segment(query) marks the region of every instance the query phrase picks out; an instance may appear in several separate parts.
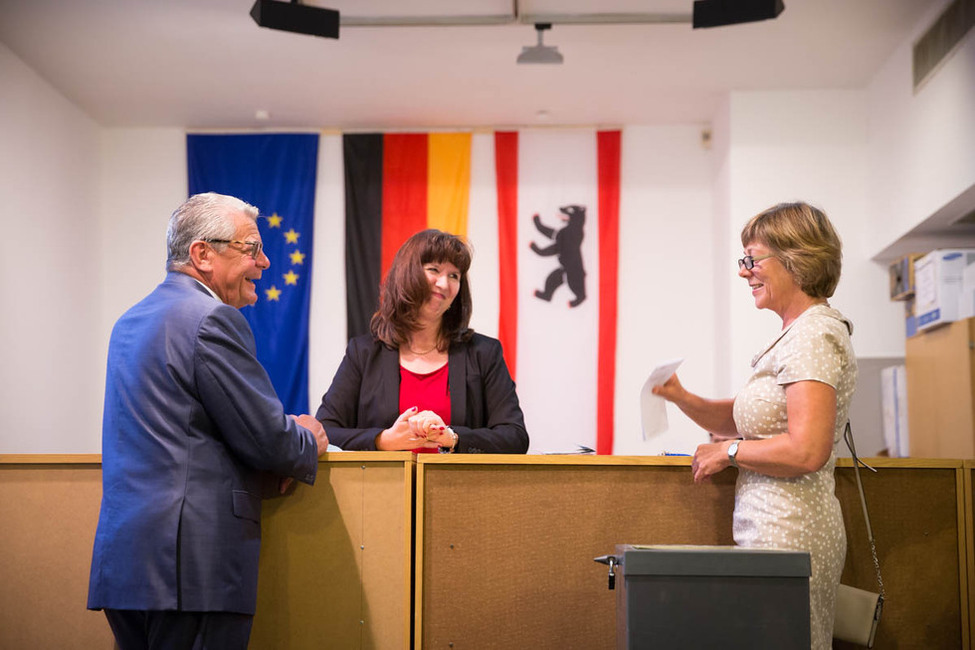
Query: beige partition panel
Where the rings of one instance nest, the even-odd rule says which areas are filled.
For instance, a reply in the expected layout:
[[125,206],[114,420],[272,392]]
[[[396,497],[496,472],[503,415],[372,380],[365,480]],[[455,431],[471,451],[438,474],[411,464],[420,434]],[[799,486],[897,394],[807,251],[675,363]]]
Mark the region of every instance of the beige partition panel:
[[417,648],[613,648],[615,644],[615,593],[607,588],[607,567],[592,560],[597,556],[615,552],[616,544],[730,544],[734,476],[729,471],[702,485],[694,485],[685,459],[631,457],[533,456],[460,456],[418,457],[417,496],[417,539]]
[[100,455],[1,455],[0,460],[0,648],[77,648],[110,650],[115,646],[112,634],[103,613],[86,610],[91,553],[101,500]]
[[311,648],[374,649],[409,648],[411,636],[411,583],[413,454],[408,452],[340,452],[327,454],[320,466],[315,486],[299,485],[287,496],[265,501],[262,526],[263,532],[258,604],[249,648],[282,650]]
[[[613,552],[619,543],[730,544],[735,471],[725,471],[706,484],[694,485],[686,458],[630,457],[569,457],[437,456],[417,459],[417,521],[416,640],[418,648],[613,648],[615,644],[615,594],[607,590],[607,568],[592,561],[595,556]],[[963,475],[961,461],[917,461],[869,459],[879,473],[865,472],[864,485],[889,597],[875,648],[969,648]],[[842,461],[837,473],[837,489],[850,535],[844,582],[874,590],[875,579],[850,461]]]
[[[879,471],[860,470],[886,591],[887,597],[875,648],[969,648],[968,582],[962,460],[870,458],[864,460]],[[842,582],[877,592],[876,574],[870,553],[862,510],[850,459],[841,459],[836,473],[837,493],[842,505],[848,538],[847,555]],[[857,647],[837,642],[836,650]]]
[[968,589],[969,643],[975,638],[975,461],[968,460],[964,462],[964,485],[963,489],[965,497],[964,514],[965,523],[966,545],[965,559],[967,568],[966,572]]
[[[257,613],[250,648],[407,648],[411,640],[411,581],[413,454],[406,452],[328,453],[320,465],[316,486],[298,484],[288,496],[264,501],[262,557]],[[0,455],[0,650],[31,648],[76,648],[112,650],[115,641],[103,613],[86,611],[90,559],[101,499],[101,456]]]

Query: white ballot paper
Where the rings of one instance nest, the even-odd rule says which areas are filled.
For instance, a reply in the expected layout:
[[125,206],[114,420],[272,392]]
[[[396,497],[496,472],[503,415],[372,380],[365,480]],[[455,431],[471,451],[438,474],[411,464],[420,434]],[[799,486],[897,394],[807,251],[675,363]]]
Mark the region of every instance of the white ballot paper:
[[683,361],[682,358],[668,361],[657,366],[650,374],[643,386],[641,393],[641,413],[643,436],[644,442],[650,437],[665,432],[668,428],[668,423],[665,399],[651,393],[653,386],[662,385],[672,376]]

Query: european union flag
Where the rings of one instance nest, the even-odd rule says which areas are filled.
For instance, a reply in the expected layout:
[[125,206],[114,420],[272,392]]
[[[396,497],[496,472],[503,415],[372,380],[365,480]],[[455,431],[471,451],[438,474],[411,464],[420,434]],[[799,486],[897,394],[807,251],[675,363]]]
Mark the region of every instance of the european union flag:
[[257,284],[258,300],[254,307],[242,310],[255,335],[258,358],[268,372],[277,393],[287,411],[296,414],[309,412],[308,373],[308,331],[310,303],[315,192],[319,138],[317,134],[243,134],[223,135],[196,134],[187,136],[189,195],[211,191],[238,197],[261,211],[258,223],[266,254],[272,263]]

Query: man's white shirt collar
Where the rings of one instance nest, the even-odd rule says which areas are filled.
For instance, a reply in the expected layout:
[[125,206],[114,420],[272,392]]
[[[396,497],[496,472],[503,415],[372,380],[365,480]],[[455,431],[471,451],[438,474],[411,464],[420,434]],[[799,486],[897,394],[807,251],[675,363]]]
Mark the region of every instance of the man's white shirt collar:
[[197,283],[205,289],[212,296],[219,301],[220,299],[218,295],[209,287],[205,284],[199,280],[195,278],[193,278]]

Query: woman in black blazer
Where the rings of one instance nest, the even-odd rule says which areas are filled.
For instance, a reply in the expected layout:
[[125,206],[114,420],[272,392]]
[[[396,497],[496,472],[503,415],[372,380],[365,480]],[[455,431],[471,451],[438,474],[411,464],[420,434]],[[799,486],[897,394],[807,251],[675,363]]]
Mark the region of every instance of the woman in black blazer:
[[504,360],[499,340],[475,333],[468,327],[473,304],[467,277],[472,253],[465,242],[454,235],[431,229],[418,232],[400,247],[381,286],[379,308],[370,322],[371,333],[350,340],[345,355],[316,415],[328,433],[330,442],[346,450],[404,450],[473,453],[526,453],[529,441],[514,384]]

